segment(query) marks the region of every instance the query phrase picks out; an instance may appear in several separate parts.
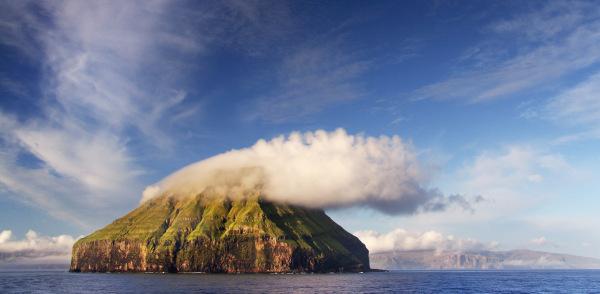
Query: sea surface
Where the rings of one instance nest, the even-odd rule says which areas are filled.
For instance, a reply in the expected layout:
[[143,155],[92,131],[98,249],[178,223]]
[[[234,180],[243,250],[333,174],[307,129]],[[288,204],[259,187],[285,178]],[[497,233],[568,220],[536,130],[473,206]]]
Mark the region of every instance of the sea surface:
[[8,271],[0,272],[0,293],[192,293],[353,293],[600,293],[600,270],[571,270],[565,271],[549,270],[547,271],[405,271],[352,274],[193,274],[129,274],[105,273],[101,274],[83,273],[71,273],[60,271]]

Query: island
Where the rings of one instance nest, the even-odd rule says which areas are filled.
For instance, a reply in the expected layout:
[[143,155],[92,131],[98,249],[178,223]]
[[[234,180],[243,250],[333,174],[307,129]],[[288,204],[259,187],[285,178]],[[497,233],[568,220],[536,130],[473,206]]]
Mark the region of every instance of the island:
[[208,188],[195,196],[162,195],[147,201],[134,210],[103,228],[77,241],[73,246],[70,272],[162,272],[249,273],[364,272],[369,270],[369,251],[358,238],[344,230],[321,210],[265,201],[260,190],[247,191],[236,197],[224,195],[216,190]]

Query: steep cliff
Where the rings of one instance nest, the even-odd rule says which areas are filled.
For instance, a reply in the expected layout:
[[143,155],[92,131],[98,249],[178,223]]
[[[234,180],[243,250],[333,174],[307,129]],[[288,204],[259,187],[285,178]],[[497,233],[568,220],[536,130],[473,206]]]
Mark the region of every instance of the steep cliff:
[[347,232],[327,216],[324,211],[262,201],[259,191],[249,191],[242,197],[230,199],[208,190],[194,197],[175,197],[166,195],[150,200],[128,214],[105,227],[76,242],[72,251],[71,271],[82,272],[210,272],[225,273],[248,272],[301,272],[364,271],[369,269],[368,250],[356,237]]

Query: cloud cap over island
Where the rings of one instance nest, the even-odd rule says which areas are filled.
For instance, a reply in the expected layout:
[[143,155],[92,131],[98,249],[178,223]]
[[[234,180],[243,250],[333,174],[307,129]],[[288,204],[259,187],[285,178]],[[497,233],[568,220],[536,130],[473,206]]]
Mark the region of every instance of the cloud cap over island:
[[320,130],[304,133],[294,132],[287,136],[280,136],[270,140],[259,140],[253,146],[220,154],[187,166],[165,178],[157,184],[149,186],[144,190],[142,202],[162,194],[183,195],[195,195],[210,187],[220,189],[229,196],[241,195],[244,190],[262,187],[266,199],[273,201],[315,208],[336,208],[354,206],[365,206],[390,214],[401,214],[442,210],[451,204],[457,204],[466,209],[471,209],[469,202],[459,195],[445,196],[435,189],[427,188],[428,172],[419,161],[418,155],[411,144],[404,141],[398,136],[383,136],[375,137],[348,134],[343,128],[330,132]]

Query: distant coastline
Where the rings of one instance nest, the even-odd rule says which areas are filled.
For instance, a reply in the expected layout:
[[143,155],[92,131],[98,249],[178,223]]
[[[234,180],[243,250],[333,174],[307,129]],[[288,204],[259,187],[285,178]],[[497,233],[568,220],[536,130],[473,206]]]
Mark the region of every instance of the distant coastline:
[[370,254],[371,266],[390,270],[557,270],[580,269],[600,269],[600,259],[539,251],[525,250],[493,251],[446,251],[424,250],[415,250],[413,251],[398,251],[375,253]]

